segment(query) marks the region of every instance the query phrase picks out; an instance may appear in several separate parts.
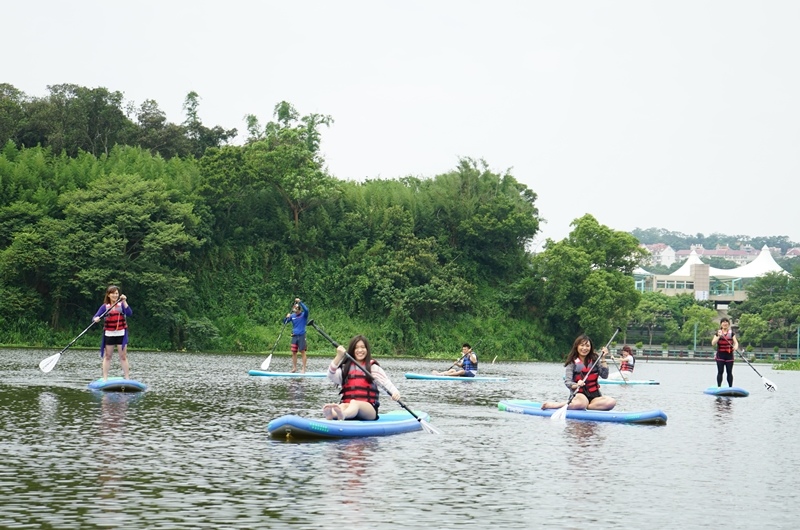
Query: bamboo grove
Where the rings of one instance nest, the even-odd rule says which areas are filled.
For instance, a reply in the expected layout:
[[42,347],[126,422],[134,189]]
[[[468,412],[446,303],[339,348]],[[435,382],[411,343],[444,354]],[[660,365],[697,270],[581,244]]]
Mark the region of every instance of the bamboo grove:
[[[241,145],[229,144],[237,131],[205,127],[197,118],[198,95],[190,93],[184,106],[188,119],[181,125],[169,124],[152,100],[125,114],[120,94],[68,85],[52,86],[49,98],[31,99],[5,84],[0,89],[0,344],[57,347],[83,328],[99,304],[107,284],[119,284],[134,308],[131,345],[137,348],[200,351],[263,351],[272,343],[295,296],[309,304],[313,318],[338,336],[366,333],[382,354],[425,356],[455,351],[465,339],[506,359],[560,359],[572,338],[581,330],[605,337],[621,322],[627,322],[640,301],[631,274],[643,256],[635,237],[600,225],[589,213],[574,221],[572,234],[562,242],[548,241],[543,252],[534,255],[528,250],[541,228],[535,193],[507,171],[493,171],[485,161],[462,157],[451,171],[433,176],[357,181],[331,176],[320,153],[323,129],[334,122],[328,115],[301,115],[286,101],[274,106],[274,120],[262,126],[254,116],[247,116],[247,140]],[[311,349],[327,347],[312,340]]]

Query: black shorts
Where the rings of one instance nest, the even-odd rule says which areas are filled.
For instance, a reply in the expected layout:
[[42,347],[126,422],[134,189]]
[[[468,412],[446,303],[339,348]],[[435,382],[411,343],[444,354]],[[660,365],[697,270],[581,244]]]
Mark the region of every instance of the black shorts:
[[585,392],[587,391],[582,392],[587,398],[589,403],[596,398],[603,396],[599,390],[598,391],[592,392]]
[[104,337],[105,341],[105,345],[122,345],[123,343],[124,335],[121,335],[117,336],[106,336]]

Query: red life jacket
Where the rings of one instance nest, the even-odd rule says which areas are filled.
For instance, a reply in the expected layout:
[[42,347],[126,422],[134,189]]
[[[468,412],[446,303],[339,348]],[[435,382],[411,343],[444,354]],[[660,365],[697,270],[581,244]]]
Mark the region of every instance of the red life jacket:
[[729,331],[720,337],[717,343],[717,353],[733,353],[733,332],[729,330]]
[[629,363],[624,360],[622,361],[620,366],[620,370],[623,371],[633,372],[634,368],[635,360],[632,355],[629,357],[633,360]]
[[104,331],[117,331],[127,329],[127,325],[125,316],[121,307],[116,306],[106,314],[104,326]]
[[579,391],[585,394],[587,393],[594,393],[599,391],[599,386],[598,382],[599,374],[595,366],[590,373],[589,370],[589,366],[585,366],[578,357],[575,360],[575,369],[573,377],[573,382],[577,383],[586,377],[584,386]]
[[[378,404],[378,399],[379,395],[377,385],[367,377],[362,369],[357,366],[352,366],[351,360],[346,367],[343,367],[343,380],[341,394],[341,403],[347,403],[353,400],[366,401],[374,405]],[[375,360],[371,360],[370,366],[379,364]]]

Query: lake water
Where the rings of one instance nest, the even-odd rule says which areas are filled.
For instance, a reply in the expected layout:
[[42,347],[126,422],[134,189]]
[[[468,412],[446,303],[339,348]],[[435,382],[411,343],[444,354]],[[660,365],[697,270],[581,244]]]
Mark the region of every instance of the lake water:
[[[639,362],[636,378],[660,380],[660,386],[603,386],[603,392],[618,399],[618,410],[664,409],[669,418],[666,426],[641,426],[571,421],[561,422],[497,411],[501,399],[564,400],[561,365],[550,363],[482,363],[482,375],[508,376],[509,382],[410,381],[402,374],[447,368],[443,362],[383,359],[382,364],[410,407],[428,412],[441,435],[418,432],[380,438],[296,443],[268,439],[267,421],[287,413],[321,416],[321,405],[337,397],[337,390],[325,379],[294,380],[248,376],[264,359],[253,356],[131,352],[132,376],[150,385],[146,393],[95,395],[85,385],[101,373],[96,351],[68,351],[50,374],[40,373],[38,362],[56,351],[1,350],[0,361],[0,528],[166,528],[403,528],[795,528],[797,521],[796,493],[800,484],[800,426],[797,409],[799,372],[774,372],[767,364],[755,367],[779,388],[770,394],[752,369],[742,362],[735,363],[735,385],[751,390],[748,398],[717,398],[701,393],[715,382],[716,366],[705,362]],[[273,357],[271,370],[288,371],[289,358]],[[329,359],[311,358],[309,370],[324,371]],[[386,396],[381,410],[398,409]]]

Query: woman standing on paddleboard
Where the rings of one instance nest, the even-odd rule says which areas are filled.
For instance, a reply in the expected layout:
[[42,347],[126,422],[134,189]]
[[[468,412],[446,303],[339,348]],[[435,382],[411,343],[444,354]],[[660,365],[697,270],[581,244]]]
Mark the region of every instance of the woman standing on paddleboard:
[[733,375],[734,351],[738,350],[739,344],[734,332],[730,328],[730,322],[728,318],[723,317],[720,322],[720,328],[711,340],[711,345],[716,347],[717,352],[715,358],[717,366],[717,388],[722,385],[723,372],[727,372],[727,382],[729,387],[733,387]]
[[130,379],[130,373],[127,357],[128,329],[126,317],[132,315],[132,309],[128,304],[126,295],[121,295],[118,286],[110,285],[105,292],[104,303],[100,306],[93,319],[97,323],[105,313],[104,329],[101,342],[102,376],[106,382],[115,345],[117,346],[120,361],[125,379]]

